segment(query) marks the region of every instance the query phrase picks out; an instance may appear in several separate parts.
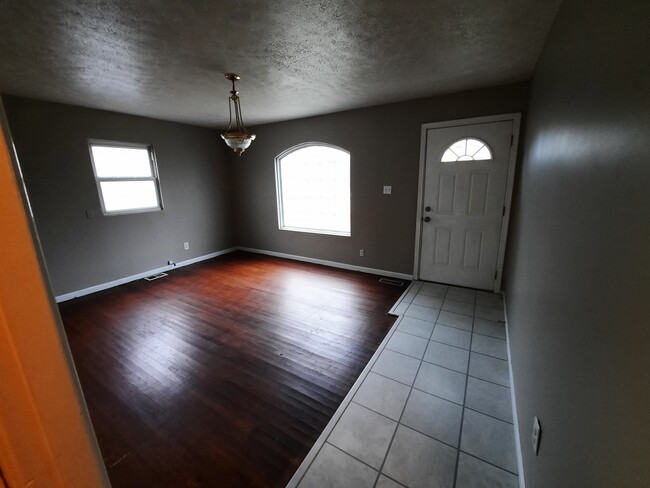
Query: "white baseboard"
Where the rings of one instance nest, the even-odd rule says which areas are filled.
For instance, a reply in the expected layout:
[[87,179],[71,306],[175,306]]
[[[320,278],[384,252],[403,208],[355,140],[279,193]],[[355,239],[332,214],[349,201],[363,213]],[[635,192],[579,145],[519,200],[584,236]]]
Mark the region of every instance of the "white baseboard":
[[515,385],[514,381],[512,356],[510,347],[509,330],[507,314],[506,299],[505,292],[504,295],[504,309],[507,349],[511,395],[513,418],[515,433],[515,440],[518,470],[519,488],[525,488],[525,481],[521,443],[519,422],[516,405]]
[[55,297],[57,303],[63,302],[69,300],[117,286],[133,281],[137,280],[162,272],[189,265],[235,251],[239,248],[234,247],[228,249],[193,258],[180,262],[175,265],[170,265],[150,270],[123,278],[65,294]]
[[351,265],[332,261],[323,260],[288,254],[245,247],[234,247],[224,250],[197,257],[180,262],[175,265],[169,265],[108,282],[65,294],[61,295],[55,297],[57,303],[62,302],[100,291],[150,276],[157,273],[164,272],[206,260],[238,250],[278,257],[344,269],[400,279],[412,280],[414,276],[407,274],[399,273],[371,268]]
[[244,247],[239,247],[236,249],[243,251],[267,255],[321,265],[360,272],[400,279],[411,280],[413,279],[413,275],[359,266],[343,263],[301,256],[277,252]]

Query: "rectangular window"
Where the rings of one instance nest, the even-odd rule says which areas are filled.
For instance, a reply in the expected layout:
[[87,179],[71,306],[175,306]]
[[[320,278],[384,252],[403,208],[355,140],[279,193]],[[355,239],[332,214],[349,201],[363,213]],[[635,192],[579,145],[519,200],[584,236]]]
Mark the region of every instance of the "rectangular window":
[[350,215],[350,154],[346,151],[331,146],[315,144],[304,144],[286,151],[276,159],[276,176],[278,203],[279,228],[285,230],[347,236],[351,236]]
[[103,213],[107,215],[143,212],[161,210],[162,206],[157,170],[152,146],[135,144],[101,141],[90,141],[89,144],[92,164]]

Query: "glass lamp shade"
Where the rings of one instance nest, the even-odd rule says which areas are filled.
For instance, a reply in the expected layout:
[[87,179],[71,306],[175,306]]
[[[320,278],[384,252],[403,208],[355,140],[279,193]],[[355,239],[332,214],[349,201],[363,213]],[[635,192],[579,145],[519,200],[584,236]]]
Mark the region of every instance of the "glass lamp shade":
[[236,153],[241,156],[242,153],[249,147],[251,143],[256,137],[254,134],[249,134],[244,131],[228,131],[220,135],[227,145]]

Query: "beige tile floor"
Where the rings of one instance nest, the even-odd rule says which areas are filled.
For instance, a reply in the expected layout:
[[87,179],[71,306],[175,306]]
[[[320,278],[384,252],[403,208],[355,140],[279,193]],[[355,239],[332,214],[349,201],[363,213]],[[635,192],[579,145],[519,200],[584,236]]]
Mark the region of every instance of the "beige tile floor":
[[518,487],[517,467],[503,303],[501,295],[463,288],[415,281],[392,310],[399,318],[311,451],[288,485],[292,488],[364,488],[419,488]]

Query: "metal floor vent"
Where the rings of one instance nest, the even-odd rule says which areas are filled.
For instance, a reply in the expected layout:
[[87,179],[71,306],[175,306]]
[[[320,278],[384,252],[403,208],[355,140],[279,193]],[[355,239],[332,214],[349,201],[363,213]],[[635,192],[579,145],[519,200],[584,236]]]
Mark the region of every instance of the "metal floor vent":
[[150,276],[144,278],[145,280],[150,281],[156,280],[162,278],[169,275],[165,274],[167,273],[160,273]]
[[392,279],[388,278],[382,278],[378,280],[380,281],[378,282],[383,283],[395,286],[404,286],[404,282],[402,281]]

